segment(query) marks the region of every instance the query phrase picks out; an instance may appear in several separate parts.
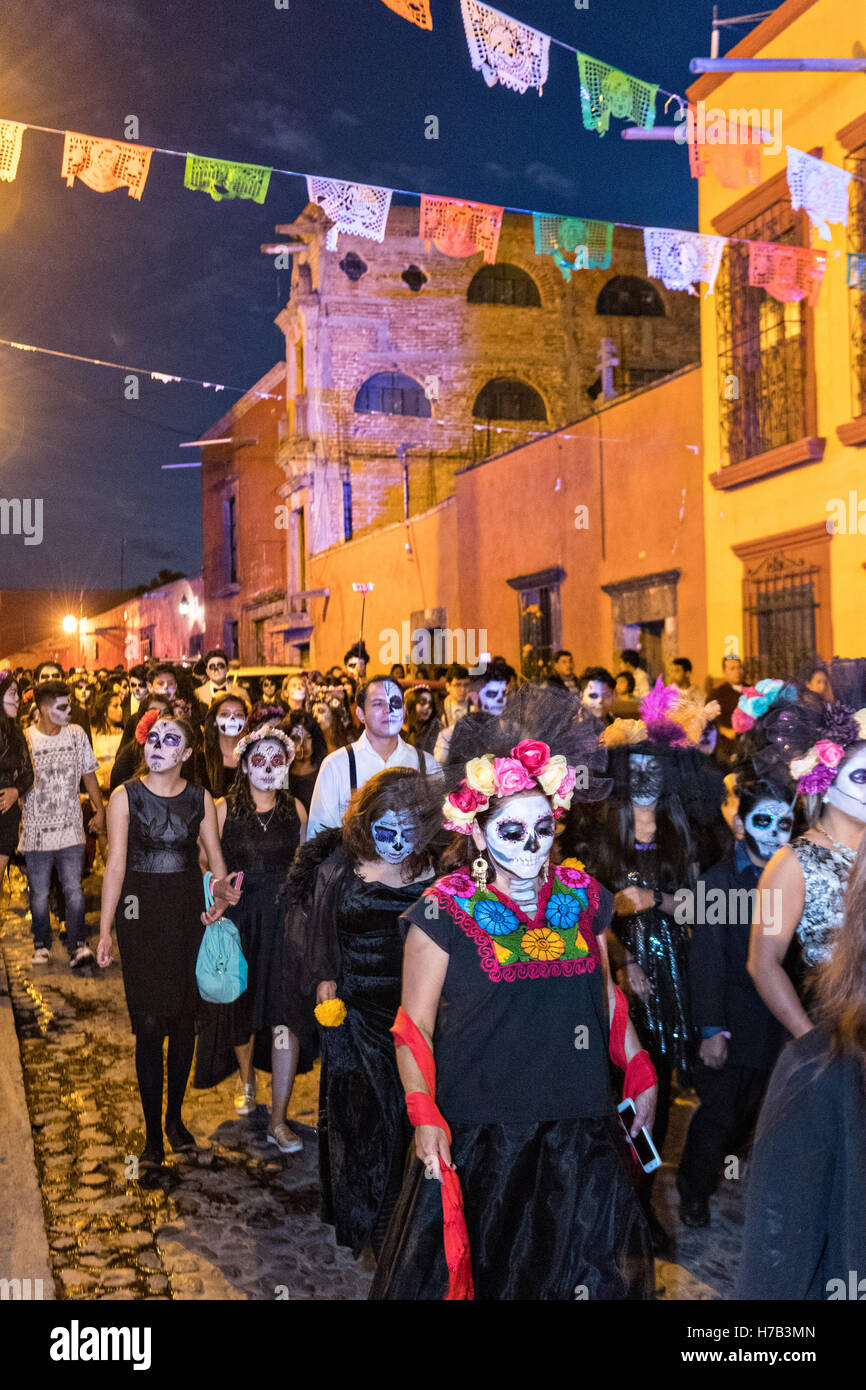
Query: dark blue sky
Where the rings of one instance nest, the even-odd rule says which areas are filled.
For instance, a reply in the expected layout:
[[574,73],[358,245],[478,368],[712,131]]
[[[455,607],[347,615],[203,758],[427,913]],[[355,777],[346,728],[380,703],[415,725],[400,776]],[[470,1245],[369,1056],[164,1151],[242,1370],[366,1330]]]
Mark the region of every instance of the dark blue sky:
[[[5,0],[0,21],[0,117],[123,139],[125,117],[136,114],[145,144],[522,207],[653,224],[695,227],[698,200],[683,147],[621,141],[617,121],[603,139],[582,129],[575,55],[553,46],[544,97],[488,87],[470,65],[458,0],[432,0],[434,32],[419,31],[376,0],[290,0],[287,12],[263,0]],[[15,183],[0,186],[0,337],[247,388],[283,355],[283,338],[272,322],[287,292],[287,279],[258,248],[307,201],[304,181],[273,176],[265,205],[212,199],[183,189],[183,161],[155,154],[141,204],[121,190],[104,196],[60,179],[62,137],[28,131]],[[140,401],[125,401],[121,373],[0,348],[0,495],[44,500],[44,540],[40,547],[0,534],[0,586],[118,586],[121,537],[126,537],[126,583],[144,582],[163,566],[194,572],[201,564],[199,472],[162,472],[160,465],[197,457],[176,447],[216,420],[237,396],[142,379]],[[690,57],[708,54],[712,0],[594,0],[581,12],[568,0],[509,0],[503,7],[528,23],[672,91],[685,90]],[[424,117],[439,116],[439,141],[424,139]]]

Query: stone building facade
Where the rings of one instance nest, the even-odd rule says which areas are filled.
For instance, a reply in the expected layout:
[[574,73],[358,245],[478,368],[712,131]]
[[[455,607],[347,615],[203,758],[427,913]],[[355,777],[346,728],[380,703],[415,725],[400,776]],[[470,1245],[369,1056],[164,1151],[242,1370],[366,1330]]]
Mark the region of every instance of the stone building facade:
[[[536,256],[532,218],[505,214],[495,265],[485,265],[481,253],[457,259],[420,240],[418,206],[392,206],[383,243],[340,235],[336,252],[326,249],[327,220],[319,206],[310,203],[293,223],[277,228],[277,241],[267,249],[292,268],[290,300],[276,320],[287,340],[283,405],[245,398],[204,437],[221,438],[235,429],[257,438],[257,445],[211,446],[203,452],[204,565],[208,639],[233,643],[241,660],[333,661],[343,653],[316,651],[315,630],[329,596],[306,577],[314,556],[436,509],[453,496],[456,475],[467,467],[541,437],[589,413],[602,388],[598,363],[602,339],[611,340],[617,359],[612,386],[622,394],[698,361],[698,301],[647,280],[641,233],[616,228],[610,269],[581,269],[567,282],[550,256]],[[234,528],[236,545],[250,556],[233,581],[225,576],[226,525]],[[282,505],[280,521],[284,551],[274,544],[274,496]],[[239,427],[246,414],[267,416],[267,429]],[[262,438],[277,430],[271,457]]]

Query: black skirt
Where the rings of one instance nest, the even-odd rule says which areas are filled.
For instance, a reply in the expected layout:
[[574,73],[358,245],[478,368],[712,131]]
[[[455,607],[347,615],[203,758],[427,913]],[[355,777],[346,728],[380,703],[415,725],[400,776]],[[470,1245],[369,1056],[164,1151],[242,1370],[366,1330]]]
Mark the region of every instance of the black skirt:
[[[634,1164],[614,1116],[520,1124],[454,1125],[451,1151],[463,1192],[476,1300],[650,1300],[654,1298],[653,1256],[647,1222],[636,1196],[628,1166]],[[442,1300],[447,1292],[448,1274],[444,1251],[441,1188],[437,1181],[427,1179],[412,1146],[407,1162],[404,1183],[382,1250],[370,1297],[379,1300]]]
[[114,920],[120,952],[126,998],[133,1031],[137,1032],[137,1020],[144,1017],[160,1019],[172,1024],[194,1024],[198,1016],[200,999],[195,977],[196,960],[205,928],[201,920],[204,904],[201,873],[197,867],[175,873],[147,873],[127,871]]
[[20,800],[18,800],[4,813],[0,814],[0,855],[10,857],[15,854],[19,839],[21,816]]

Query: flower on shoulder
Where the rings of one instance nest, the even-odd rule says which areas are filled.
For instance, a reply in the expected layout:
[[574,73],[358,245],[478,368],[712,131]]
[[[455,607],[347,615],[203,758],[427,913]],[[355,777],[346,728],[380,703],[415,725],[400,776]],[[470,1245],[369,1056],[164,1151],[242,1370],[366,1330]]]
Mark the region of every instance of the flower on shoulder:
[[347,1015],[346,1007],[343,1001],[337,998],[324,1001],[316,1006],[314,1010],[315,1017],[322,1027],[338,1027],[344,1022]]
[[482,898],[474,907],[473,913],[476,923],[492,936],[502,936],[510,934],[519,927],[519,919],[513,911],[498,899],[494,898]]

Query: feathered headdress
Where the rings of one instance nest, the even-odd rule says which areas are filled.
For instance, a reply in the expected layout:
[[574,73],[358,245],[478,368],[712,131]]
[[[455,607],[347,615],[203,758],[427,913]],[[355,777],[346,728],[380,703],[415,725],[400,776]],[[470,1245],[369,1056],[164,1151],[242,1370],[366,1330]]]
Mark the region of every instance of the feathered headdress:
[[608,749],[627,746],[636,751],[638,745],[649,744],[655,748],[697,748],[707,723],[719,713],[717,704],[706,705],[698,698],[687,696],[677,685],[665,686],[661,675],[652,690],[644,697],[639,706],[640,719],[615,719],[601,734],[601,744]]

